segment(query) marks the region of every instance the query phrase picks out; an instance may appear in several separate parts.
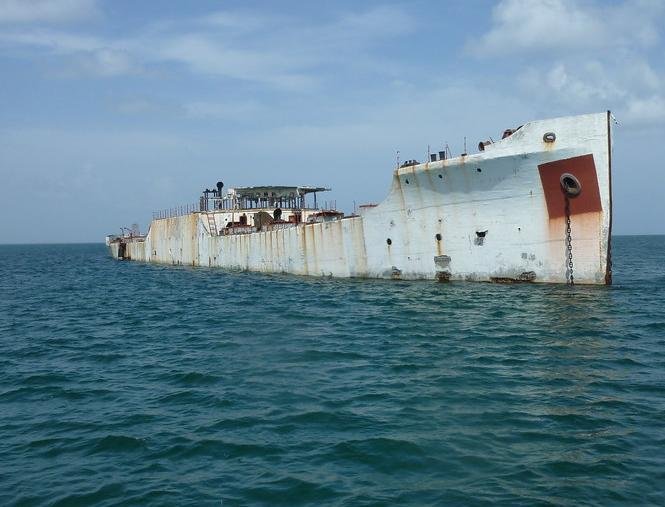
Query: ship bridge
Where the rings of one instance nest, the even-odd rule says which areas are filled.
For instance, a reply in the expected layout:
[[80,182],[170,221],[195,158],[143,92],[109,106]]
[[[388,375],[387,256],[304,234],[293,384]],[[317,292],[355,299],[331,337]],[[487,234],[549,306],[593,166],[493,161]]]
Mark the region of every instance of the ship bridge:
[[[317,193],[331,190],[330,188],[309,186],[257,186],[229,188],[226,193],[222,193],[223,183],[218,181],[216,190],[205,189],[201,198],[201,210],[226,209],[256,209],[271,208],[302,209],[317,208]],[[309,194],[313,194],[313,204],[309,206],[305,197]]]

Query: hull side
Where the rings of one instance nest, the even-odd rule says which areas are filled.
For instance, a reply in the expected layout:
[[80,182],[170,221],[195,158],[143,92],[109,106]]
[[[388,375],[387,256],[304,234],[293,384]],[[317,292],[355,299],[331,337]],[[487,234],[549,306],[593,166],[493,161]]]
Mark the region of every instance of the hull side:
[[[580,196],[571,201],[571,225],[575,281],[579,283],[605,284],[611,215],[609,178],[608,116],[604,113],[530,123],[487,151],[475,155],[399,169],[394,175],[391,193],[383,203],[364,214],[368,265],[374,267],[373,276],[379,275],[388,266],[396,266],[406,278],[433,277],[435,270],[433,257],[445,254],[451,279],[483,280],[500,279],[519,279],[523,273],[535,273],[535,281],[566,283],[566,260],[564,198],[560,188],[544,188],[540,168],[555,163],[575,175],[581,159],[591,158],[596,175],[583,186]],[[557,137],[555,143],[545,143],[542,135],[553,131]],[[585,207],[592,195],[598,198],[598,205]],[[548,210],[547,196],[554,203]]]
[[[563,193],[554,183],[562,172],[577,173],[582,184],[582,194],[571,201],[571,230],[575,283],[602,284],[611,282],[609,258],[611,216],[609,112],[534,122],[525,125],[511,136],[489,146],[481,153],[394,170],[391,192],[381,204],[364,210],[361,216],[264,232],[225,236],[211,235],[206,217],[198,213],[167,219],[154,220],[145,241],[127,244],[131,260],[318,276],[491,281],[524,281],[566,283],[567,260]],[[546,142],[542,136],[550,131],[556,135],[555,142]]]

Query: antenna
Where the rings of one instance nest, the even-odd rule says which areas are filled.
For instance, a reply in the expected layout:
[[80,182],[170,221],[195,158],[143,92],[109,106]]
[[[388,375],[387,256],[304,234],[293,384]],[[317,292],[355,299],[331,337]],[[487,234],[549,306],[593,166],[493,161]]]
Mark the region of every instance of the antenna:
[[431,155],[430,146],[428,143],[427,150],[427,156],[426,160],[428,163],[431,159]]
[[400,164],[400,151],[398,150],[396,150],[396,158],[397,168],[399,168]]
[[465,135],[464,137],[464,153],[466,156],[467,152],[467,139]]

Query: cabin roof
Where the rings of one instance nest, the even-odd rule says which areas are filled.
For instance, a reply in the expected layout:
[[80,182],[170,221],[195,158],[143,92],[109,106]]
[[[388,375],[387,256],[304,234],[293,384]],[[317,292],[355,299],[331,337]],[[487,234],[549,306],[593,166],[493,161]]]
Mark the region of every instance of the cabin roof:
[[236,187],[229,189],[229,193],[234,193],[239,197],[243,198],[272,197],[277,198],[284,197],[282,198],[295,197],[297,194],[301,196],[310,193],[327,191],[331,190],[330,188],[306,186],[253,186],[251,187]]

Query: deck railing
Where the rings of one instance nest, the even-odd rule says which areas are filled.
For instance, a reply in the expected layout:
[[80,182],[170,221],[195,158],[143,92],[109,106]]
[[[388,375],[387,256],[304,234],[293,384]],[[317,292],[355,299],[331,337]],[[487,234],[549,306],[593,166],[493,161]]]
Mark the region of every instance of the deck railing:
[[[215,212],[226,211],[226,208],[205,210],[201,208],[201,203],[192,203],[184,205],[166,209],[155,211],[152,214],[152,219],[155,220],[172,218],[187,215],[191,213],[204,211],[211,212]],[[310,207],[303,208],[303,209],[336,210],[336,201],[324,201],[323,206],[317,206],[316,208]],[[251,210],[253,208],[247,208]]]
[[171,208],[156,211],[152,213],[153,220],[162,219],[172,218],[186,215],[191,213],[200,211],[200,207],[198,203],[191,203],[193,204],[188,204]]

